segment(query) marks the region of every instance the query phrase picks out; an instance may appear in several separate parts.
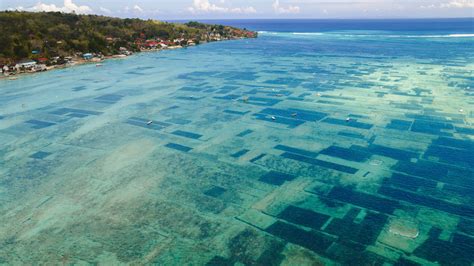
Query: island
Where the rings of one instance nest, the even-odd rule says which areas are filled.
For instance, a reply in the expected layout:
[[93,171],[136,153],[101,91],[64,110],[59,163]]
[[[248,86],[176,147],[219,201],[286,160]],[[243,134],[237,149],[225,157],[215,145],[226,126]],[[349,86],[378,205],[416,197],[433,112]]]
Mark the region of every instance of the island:
[[136,18],[128,18],[124,19],[97,15],[79,15],[75,13],[2,11],[0,15],[0,59],[0,67],[4,76],[43,71],[53,68],[62,67],[89,62],[96,62],[99,67],[99,62],[107,58],[116,57],[125,57],[137,52],[154,51],[192,46],[208,42],[257,37],[257,33],[249,30],[226,26],[205,24],[193,21],[186,23],[172,23],[154,20],[144,20]]

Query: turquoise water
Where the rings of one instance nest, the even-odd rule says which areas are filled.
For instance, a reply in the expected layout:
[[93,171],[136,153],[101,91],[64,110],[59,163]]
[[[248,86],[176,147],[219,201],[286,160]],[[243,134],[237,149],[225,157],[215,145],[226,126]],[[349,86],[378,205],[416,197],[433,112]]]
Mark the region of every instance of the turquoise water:
[[264,31],[258,39],[212,43],[186,49],[140,54],[124,59],[106,61],[103,66],[85,65],[0,81],[0,263],[10,264],[73,263],[188,265],[289,265],[351,264],[398,265],[436,264],[471,265],[474,260],[474,175],[473,138],[474,38],[468,21],[459,25],[441,21],[442,29],[418,27],[416,32],[382,26],[352,29],[340,25],[311,31],[312,25],[285,25],[285,30],[278,30],[278,23],[254,22],[245,27]]

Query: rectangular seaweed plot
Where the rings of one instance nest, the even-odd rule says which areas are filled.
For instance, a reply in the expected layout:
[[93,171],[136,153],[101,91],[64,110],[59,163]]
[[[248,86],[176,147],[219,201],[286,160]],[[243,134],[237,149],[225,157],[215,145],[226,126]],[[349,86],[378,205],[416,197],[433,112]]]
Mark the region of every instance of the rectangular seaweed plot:
[[326,197],[340,201],[358,206],[372,210],[388,214],[392,214],[399,205],[397,201],[392,200],[361,192],[360,192],[345,188],[335,186]]
[[89,116],[90,115],[94,115],[94,116],[102,114],[102,112],[93,111],[80,109],[70,108],[61,108],[51,112],[50,113],[50,114],[61,115],[70,115],[72,114]]
[[457,226],[457,229],[458,231],[474,237],[474,220],[467,219],[463,218],[461,218]]
[[204,87],[192,86],[186,86],[179,89],[180,91],[195,92],[199,92],[205,89]]
[[242,111],[228,110],[224,110],[224,113],[232,114],[237,115],[244,115],[250,112],[251,111]]
[[470,168],[474,169],[474,146],[469,149],[461,149],[442,146],[430,145],[428,149],[425,153],[425,156],[431,156],[438,157],[441,162],[462,167]]
[[148,129],[157,130],[161,130],[169,126],[170,124],[162,122],[156,121],[152,121],[152,123],[148,123],[151,121],[149,120],[135,117],[131,117],[125,122],[128,124],[144,128]]
[[440,146],[444,146],[452,148],[463,149],[472,151],[474,148],[474,141],[472,141],[468,139],[465,140],[445,137],[440,137],[437,139],[433,140],[432,144],[435,145]]
[[323,234],[313,231],[308,231],[304,230],[292,225],[283,222],[277,221],[277,222],[268,227],[266,231],[271,234],[294,244],[304,247],[319,254],[324,254],[328,247],[332,244],[333,240],[329,237]]
[[77,118],[84,118],[90,116],[86,114],[76,113],[71,113],[67,115],[70,117]]
[[351,161],[360,162],[364,162],[368,160],[370,158],[371,154],[368,152],[360,150],[354,149],[349,148],[349,149],[336,146],[330,146],[330,147],[321,151],[320,153],[326,155],[343,159]]
[[343,239],[348,239],[361,244],[366,245],[370,245],[374,243],[378,237],[388,219],[387,215],[369,212],[364,219],[360,224],[352,222],[351,220],[334,218],[329,225],[325,228],[325,232],[334,235],[341,237]]
[[474,188],[474,183],[472,182],[473,172],[466,169],[461,169],[438,163],[435,162],[419,160],[418,162],[414,163],[401,161],[392,168],[397,171],[405,173],[409,175],[426,178],[427,179],[434,180],[457,186],[463,187]]
[[296,224],[315,229],[319,229],[326,223],[330,216],[294,206],[289,206],[283,210],[277,217],[281,219],[285,220],[291,223]]
[[266,154],[264,153],[262,154],[261,154],[257,156],[250,160],[251,163],[254,163],[259,160],[266,156]]
[[462,265],[471,266],[474,259],[474,252],[472,252],[474,249],[474,238],[455,233],[453,236],[452,242],[445,241],[433,238],[430,238],[414,251],[414,254],[419,257],[424,258],[430,261],[439,263],[442,265]]
[[203,95],[203,97],[189,96],[178,96],[174,99],[182,100],[191,101],[198,101],[205,98]]
[[412,123],[413,122],[404,120],[393,119],[390,124],[389,124],[385,127],[389,129],[403,130],[405,131],[410,129]]
[[251,150],[245,149],[243,149],[231,155],[231,157],[235,158],[239,158],[249,152]]
[[78,86],[71,89],[76,92],[81,91],[86,89],[86,86]]
[[31,127],[35,129],[40,129],[48,127],[55,125],[55,123],[43,121],[38,120],[34,119],[24,122],[32,125]]
[[426,178],[440,181],[444,180],[448,173],[448,168],[436,163],[427,161],[419,161],[416,163],[407,162],[399,161],[393,168],[393,170],[399,171],[407,174]]
[[365,136],[362,134],[355,132],[346,131],[342,131],[337,133],[339,134],[337,135],[347,137],[349,138],[360,139],[362,140],[365,139]]
[[351,174],[357,173],[358,169],[334,163],[324,161],[299,155],[286,152],[281,155],[281,157],[289,159],[295,160],[306,163],[334,170]]
[[241,95],[232,94],[228,94],[230,95],[218,96],[213,97],[214,99],[225,100],[235,100],[239,98],[240,96]]
[[202,135],[190,132],[179,130],[177,130],[171,133],[178,136],[180,136],[192,139],[198,139],[202,137]]
[[390,185],[400,188],[412,191],[416,191],[420,188],[424,188],[435,189],[437,185],[437,182],[430,180],[416,177],[398,173],[393,173],[391,177],[391,178],[385,180],[383,184]]
[[180,151],[184,152],[188,152],[192,150],[192,148],[182,145],[174,143],[169,143],[164,146],[166,147]]
[[279,172],[273,171],[271,171],[260,177],[259,181],[269,184],[274,185],[281,186],[284,182],[293,180],[295,177],[295,176]]
[[293,119],[282,117],[275,117],[275,119],[272,119],[271,116],[263,114],[257,113],[259,114],[254,114],[254,115],[258,121],[259,120],[275,123],[287,125],[290,128],[294,128],[301,125],[305,123],[305,121]]
[[346,100],[353,101],[356,99],[353,97],[338,96],[328,95],[323,95],[320,97],[325,98],[335,99]]
[[38,152],[37,152],[31,155],[30,158],[39,159],[40,159],[40,160],[45,158],[51,155],[51,153],[47,152],[40,151]]
[[322,122],[327,123],[344,126],[362,129],[370,129],[374,126],[371,124],[359,122],[354,119],[348,121],[341,119],[329,118],[325,118],[327,119],[322,120]]
[[252,133],[253,133],[253,130],[248,129],[246,130],[241,132],[236,136],[239,137],[243,137]]
[[398,160],[406,161],[410,161],[413,158],[418,158],[419,156],[416,152],[406,151],[398,149],[382,146],[381,145],[371,144],[368,148],[369,151],[375,154],[391,158]]
[[112,104],[116,103],[121,100],[124,96],[115,94],[108,94],[106,95],[105,95],[95,98],[96,101],[99,102],[110,104]]
[[352,222],[359,214],[361,210],[361,209],[354,207],[353,207],[344,215],[343,220],[347,221],[351,221]]
[[443,133],[442,130],[450,130],[454,129],[452,125],[453,124],[439,122],[420,120],[416,119],[411,128],[411,131],[421,133],[436,135],[450,135],[447,133]]
[[439,199],[432,198],[427,196],[414,193],[386,186],[382,186],[379,190],[379,193],[388,197],[407,202],[416,205],[420,205],[434,209],[461,216],[470,218],[474,218],[474,208],[471,206],[447,202]]
[[219,90],[215,93],[222,94],[228,93],[234,90],[239,88],[238,86],[234,86],[226,85],[228,86],[224,86],[220,88],[217,89]]
[[272,106],[282,101],[278,99],[269,98],[257,97],[252,96],[251,98],[250,96],[247,102],[250,104],[256,105],[259,106]]
[[308,157],[317,157],[319,153],[315,152],[309,151],[303,149],[297,148],[292,147],[283,145],[277,145],[273,148],[275,149],[296,154],[297,154]]
[[472,135],[474,135],[474,128],[469,128],[459,127],[455,127],[456,131],[457,132],[461,134]]
[[225,188],[218,186],[213,186],[213,187],[205,191],[204,194],[211,197],[218,197],[220,196],[227,191]]
[[170,119],[169,119],[164,122],[169,123],[180,125],[184,125],[189,124],[193,121],[190,120],[178,118],[172,118]]
[[225,258],[221,256],[214,256],[211,260],[206,263],[205,266],[234,266],[235,264],[235,262],[231,259]]
[[273,115],[283,117],[297,119],[305,121],[318,121],[327,116],[327,114],[325,113],[318,112],[306,110],[291,108],[287,110],[272,108],[267,108],[263,110],[259,113],[270,115]]

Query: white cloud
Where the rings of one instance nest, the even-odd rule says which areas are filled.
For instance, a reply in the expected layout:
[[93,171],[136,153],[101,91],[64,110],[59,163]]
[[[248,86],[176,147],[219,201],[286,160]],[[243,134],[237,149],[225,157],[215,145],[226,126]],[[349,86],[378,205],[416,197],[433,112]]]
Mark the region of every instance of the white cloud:
[[446,3],[433,4],[429,5],[423,5],[419,7],[423,9],[443,8],[474,8],[474,0],[452,0]]
[[99,11],[101,11],[103,13],[109,14],[113,12],[109,9],[103,7],[99,7]]
[[22,11],[26,9],[22,6],[19,6],[15,8],[7,8],[7,11]]
[[281,14],[294,13],[299,13],[300,11],[300,7],[298,6],[290,5],[286,7],[281,6],[279,0],[275,0],[272,5],[273,9],[274,9],[275,13]]
[[440,7],[443,8],[474,8],[474,1],[468,0],[453,0],[448,3],[444,4],[440,4]]
[[[246,14],[255,13],[258,11],[253,7],[252,6],[244,7],[230,8],[222,6],[217,5],[212,3],[208,0],[193,0],[193,5],[187,9],[191,12],[194,13],[211,13],[215,12],[224,13],[233,13]],[[225,0],[221,0],[219,4],[225,4]]]
[[92,13],[92,9],[88,6],[84,5],[81,6],[77,5],[70,0],[64,0],[64,6],[57,6],[54,4],[46,4],[41,2],[41,1],[32,7],[28,8],[24,8],[20,6],[15,9],[19,10],[23,10],[37,12],[59,12],[70,13],[74,12],[80,14]]
[[144,11],[140,6],[136,5],[134,5],[133,8],[133,10],[140,12],[143,12]]
[[254,7],[250,6],[249,7],[237,8],[235,8],[229,9],[229,12],[234,13],[240,13],[247,14],[256,13],[257,11]]
[[64,8],[66,11],[64,12],[70,12],[74,11],[77,13],[87,13],[92,12],[92,9],[88,6],[85,5],[79,6],[73,3],[72,0],[64,0]]

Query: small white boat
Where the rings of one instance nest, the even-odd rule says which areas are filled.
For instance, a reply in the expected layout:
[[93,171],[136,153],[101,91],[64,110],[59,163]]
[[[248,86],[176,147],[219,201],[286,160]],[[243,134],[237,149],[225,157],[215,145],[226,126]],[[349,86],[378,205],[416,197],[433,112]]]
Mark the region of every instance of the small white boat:
[[149,121],[145,124],[150,125],[154,122],[150,120],[151,121]]

